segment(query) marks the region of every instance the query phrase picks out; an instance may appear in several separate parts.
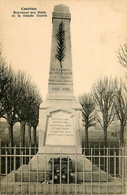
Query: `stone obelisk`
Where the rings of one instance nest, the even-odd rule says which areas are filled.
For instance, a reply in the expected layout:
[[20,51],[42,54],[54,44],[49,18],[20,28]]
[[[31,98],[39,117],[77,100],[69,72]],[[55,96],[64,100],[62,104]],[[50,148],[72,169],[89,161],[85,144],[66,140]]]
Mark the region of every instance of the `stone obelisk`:
[[48,153],[60,153],[58,152],[67,153],[75,153],[76,149],[78,151],[76,152],[81,154],[81,137],[82,118],[81,107],[79,103],[76,99],[73,92],[73,80],[72,67],[71,44],[70,29],[71,15],[67,6],[63,5],[56,5],[52,14],[52,22],[53,26],[52,31],[52,39],[51,54],[49,76],[48,89],[48,93],[45,101],[44,101],[40,110],[39,125],[39,153],[44,153],[45,151]]
[[[72,160],[74,168],[76,163],[79,170],[83,170],[90,171],[92,167],[91,163],[82,153],[82,131],[81,133],[82,125],[82,116],[81,107],[79,103],[76,99],[73,92],[73,78],[72,69],[71,48],[70,27],[71,15],[67,6],[63,5],[57,5],[54,7],[54,11],[52,15],[53,30],[52,35],[52,45],[51,50],[50,69],[49,74],[48,93],[46,99],[43,103],[40,109],[39,118],[39,128],[38,126],[39,134],[39,149],[37,154],[31,160],[30,164],[31,170],[50,170],[50,167],[48,165],[48,161],[51,157],[54,158],[54,156],[58,158],[63,154],[65,158],[69,155]],[[85,165],[83,164],[85,161]]]
[[48,91],[47,100],[50,99],[60,99],[71,100],[71,102],[74,98],[73,91],[73,83],[72,66],[71,47],[70,28],[71,15],[69,12],[69,8],[66,6],[62,5],[58,5],[54,7],[54,11],[52,14],[52,21],[53,25],[52,32],[52,45],[51,49],[50,68],[49,76]]

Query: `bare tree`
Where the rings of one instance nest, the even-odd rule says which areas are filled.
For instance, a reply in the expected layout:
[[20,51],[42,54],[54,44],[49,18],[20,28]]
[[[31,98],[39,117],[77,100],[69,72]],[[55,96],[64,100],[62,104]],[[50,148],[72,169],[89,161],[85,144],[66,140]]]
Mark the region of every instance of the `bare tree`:
[[23,72],[19,71],[17,75],[17,80],[19,88],[20,92],[21,90],[22,95],[21,95],[17,105],[17,109],[16,111],[18,122],[20,122],[20,138],[22,146],[26,145],[25,144],[25,128],[28,116],[29,115],[31,102],[33,102],[32,98],[29,94],[31,84],[31,80],[29,76],[28,76]]
[[96,106],[96,118],[99,123],[103,129],[104,133],[104,142],[106,146],[107,144],[107,130],[109,125],[114,121],[115,115],[115,111],[113,101],[115,93],[114,94],[115,89],[115,85],[113,80],[108,78],[109,77],[106,77],[102,78],[93,85],[93,95],[95,100]]
[[16,80],[16,76],[11,66],[8,67],[6,61],[5,63],[5,59],[2,56],[2,50],[0,50],[0,117],[2,117],[6,119],[8,124],[9,135],[10,141],[13,147],[13,127],[16,122],[17,122],[16,113],[16,108],[18,100],[18,99],[20,96],[19,92],[19,88],[18,88]]
[[[1,53],[1,49],[0,51],[0,117],[2,117],[6,119],[8,124],[9,134],[11,144],[13,145],[14,140],[13,139],[13,127],[16,122],[20,122],[20,130],[21,142],[23,146],[25,143],[25,127],[26,121],[29,125],[30,123],[30,129],[33,124],[34,124],[34,130],[38,123],[38,118],[37,120],[38,115],[38,111],[37,111],[41,102],[41,97],[38,90],[37,91],[37,86],[33,85],[30,78],[25,73],[20,71],[16,74],[13,70],[11,66],[8,67],[5,61],[2,57]],[[31,132],[29,128],[29,136],[30,134]],[[36,142],[36,140],[34,137],[34,141]],[[31,140],[31,135],[30,137]]]
[[31,129],[32,123],[30,122],[36,120],[35,115],[35,108],[37,109],[40,104],[40,102],[37,102],[38,98],[39,97],[40,97],[39,93],[35,84],[33,85],[29,77],[26,76],[23,72],[19,72],[18,77],[18,79],[20,83],[19,85],[22,90],[24,91],[24,95],[20,97],[20,99],[17,106],[17,112],[18,120],[20,123],[20,129],[21,143],[23,147],[25,144],[25,127],[26,123],[29,124],[29,145],[31,141]]
[[95,126],[96,123],[95,122],[94,112],[95,106],[94,101],[91,94],[85,94],[79,97],[79,101],[82,107],[82,112],[83,120],[85,128],[85,144],[87,148],[88,146],[89,139],[88,136],[88,131],[89,127],[94,126]]
[[118,58],[120,63],[123,67],[127,68],[127,44],[126,42],[122,47],[121,45],[119,49],[118,50],[117,55],[118,53]]
[[4,58],[2,56],[2,50],[0,47],[0,118],[3,117],[6,112],[7,108],[5,102],[5,96],[9,87],[9,84],[11,80],[11,76],[9,74],[7,65]]
[[5,94],[4,99],[6,106],[7,110],[6,108],[6,114],[5,112],[4,118],[7,120],[9,132],[10,138],[10,140],[13,146],[13,127],[15,123],[19,121],[17,113],[18,113],[18,106],[21,100],[21,97],[23,97],[25,93],[24,87],[25,88],[23,85],[21,85],[19,77],[16,73],[15,74],[11,66],[8,69],[9,74],[11,77],[11,79],[9,83],[9,87]]
[[36,130],[39,120],[39,107],[42,102],[42,99],[38,89],[37,90],[37,86],[34,84],[32,85],[31,86],[31,94],[29,94],[33,99],[32,104],[30,106],[29,113],[27,115],[28,130],[29,138],[29,145],[31,141],[31,127],[33,127],[33,133],[34,141],[34,145],[36,145]]
[[13,127],[16,122],[17,122],[16,113],[17,100],[18,96],[17,89],[18,89],[16,85],[16,76],[13,71],[11,67],[11,65],[8,69],[8,74],[11,78],[8,83],[9,86],[4,96],[4,100],[6,109],[6,112],[3,117],[7,120],[9,133],[10,141],[13,147]]
[[5,115],[6,110],[4,98],[6,91],[8,87],[8,82],[9,80],[7,76],[7,70],[6,69],[8,68],[0,64],[0,118],[3,117],[4,113]]
[[116,86],[116,94],[114,100],[114,104],[116,112],[117,117],[120,122],[120,143],[122,143],[123,145],[124,141],[124,131],[127,120],[127,100],[125,92],[123,86],[124,86],[122,81],[120,80],[119,84],[117,79]]
[[12,144],[13,147],[13,126],[15,122],[15,118],[14,109],[15,100],[14,89],[15,91],[14,85],[15,81],[14,74],[12,68],[7,66],[7,64],[2,56],[2,49],[0,44],[0,117],[2,117],[6,119],[8,124],[9,133],[10,141]]

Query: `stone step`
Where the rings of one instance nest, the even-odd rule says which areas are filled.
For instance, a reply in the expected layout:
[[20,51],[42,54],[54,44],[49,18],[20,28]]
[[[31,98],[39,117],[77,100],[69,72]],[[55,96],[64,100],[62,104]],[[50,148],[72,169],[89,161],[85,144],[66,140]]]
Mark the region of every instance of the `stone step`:
[[115,178],[111,177],[105,173],[101,172],[87,173],[84,174],[84,176],[82,172],[78,172],[77,175],[78,181],[83,182],[83,181],[88,182],[92,182],[90,181],[95,182],[100,182],[98,181],[103,182],[108,182],[106,181],[110,182],[114,180],[114,179]]
[[[48,180],[49,178],[49,173],[50,175],[49,171],[45,173],[46,172],[40,172],[34,171],[28,172],[28,170],[24,171],[23,169],[23,172],[18,171],[14,172],[14,171],[10,173],[7,177],[2,178],[2,181],[6,181],[11,182],[11,181],[18,182],[30,182],[28,181],[35,182],[41,182],[45,180]],[[108,182],[106,181],[110,182],[114,180],[114,178],[103,171],[102,170],[98,170],[97,172],[97,170],[93,172],[80,172],[74,173],[74,177],[75,179],[77,175],[77,181],[80,182],[86,181],[87,182],[100,182],[98,181],[103,182]]]
[[[24,172],[28,172],[29,168],[29,166],[27,165],[24,165],[20,166],[16,171],[15,169],[15,174],[18,173]],[[5,181],[8,180],[8,182],[13,181],[14,181],[14,170],[8,174],[7,177],[5,177],[1,178]]]
[[[114,183],[114,182],[107,183],[103,182],[99,184],[95,182],[92,183],[88,182],[87,182],[80,184],[74,185],[76,184],[52,184],[46,184],[34,183],[34,182],[30,185],[27,183],[22,183],[22,185],[17,183],[14,189],[14,183],[9,183],[8,186],[2,185],[1,187],[1,191],[2,195],[6,194],[11,195],[12,195],[15,193],[16,195],[19,194],[27,195],[30,191],[30,195],[32,195],[37,194],[37,190],[39,195],[46,195],[44,194],[50,195],[53,193],[54,195],[59,194],[61,190],[62,195],[68,195],[66,194],[72,195],[70,194],[74,195],[76,190],[77,194],[77,195],[80,194],[80,195],[84,193],[85,194],[125,194],[125,188],[121,183],[117,181],[117,182]],[[6,192],[7,189],[7,194]]]
[[20,172],[23,170],[24,171],[28,171],[29,169],[29,168],[28,164],[23,164],[23,165],[19,167],[19,168],[15,171]]
[[[40,170],[28,170],[31,168],[29,163],[29,165],[23,165],[16,170],[17,171],[11,171],[13,172],[9,173],[7,177],[2,178],[3,182],[4,181],[12,182],[10,181],[17,182],[30,182],[28,181],[35,182],[40,182],[44,181],[44,180],[49,178],[49,167],[48,169],[44,171]],[[85,171],[83,175],[82,165],[77,171],[77,181],[82,182],[84,181],[89,182],[99,182],[113,181],[113,177],[97,167],[96,165],[92,165],[92,169],[89,171]],[[76,177],[76,175],[74,172],[74,177]],[[46,172],[46,177],[45,175]],[[38,178],[37,176],[38,173]]]

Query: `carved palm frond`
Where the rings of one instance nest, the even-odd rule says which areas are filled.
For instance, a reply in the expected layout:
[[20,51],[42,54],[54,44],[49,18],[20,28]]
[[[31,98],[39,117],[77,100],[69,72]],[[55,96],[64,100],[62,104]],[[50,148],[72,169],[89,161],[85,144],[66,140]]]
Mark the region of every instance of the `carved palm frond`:
[[57,42],[57,49],[56,47],[57,54],[54,56],[59,60],[60,64],[61,72],[62,70],[62,62],[65,56],[64,52],[65,46],[65,33],[63,20],[59,25],[56,36]]

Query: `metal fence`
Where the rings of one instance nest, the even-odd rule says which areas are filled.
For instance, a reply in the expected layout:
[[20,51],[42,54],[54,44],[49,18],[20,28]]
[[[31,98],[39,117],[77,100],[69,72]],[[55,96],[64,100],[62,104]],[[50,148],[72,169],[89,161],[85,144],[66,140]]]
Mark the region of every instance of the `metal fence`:
[[12,147],[10,146],[0,147],[0,160],[1,164],[0,169],[0,187],[2,195],[19,195],[17,194],[26,195],[31,195],[35,194],[40,195],[50,195],[48,194],[57,195],[73,195],[96,194],[126,194],[127,163],[127,151],[125,147],[118,144],[108,144],[108,147],[102,147],[100,143],[94,144],[93,143],[87,148],[82,148],[83,154],[81,155],[77,154],[77,150],[74,154],[63,154],[61,149],[60,154],[49,154],[45,152],[43,155],[37,154],[38,148],[36,147],[20,147]]

